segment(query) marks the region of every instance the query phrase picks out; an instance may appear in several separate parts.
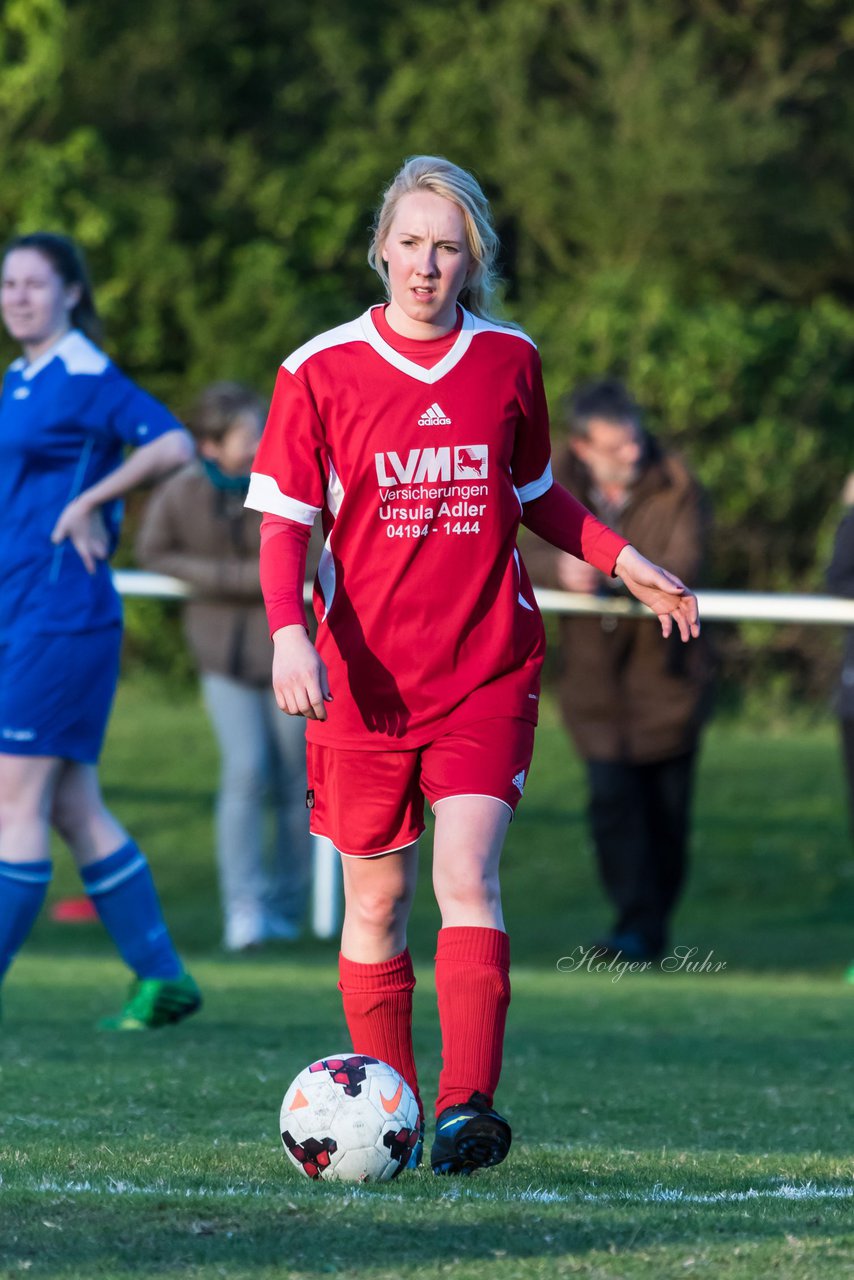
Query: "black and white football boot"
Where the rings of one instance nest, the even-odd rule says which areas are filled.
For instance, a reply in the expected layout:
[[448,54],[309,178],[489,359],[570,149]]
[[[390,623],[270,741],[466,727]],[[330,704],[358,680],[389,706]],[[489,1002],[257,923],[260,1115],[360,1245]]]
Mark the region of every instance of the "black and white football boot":
[[446,1108],[439,1115],[436,1125],[436,1133],[431,1152],[431,1168],[435,1175],[469,1174],[475,1170],[496,1165],[504,1160],[510,1148],[512,1137],[510,1126],[504,1118],[491,1108],[486,1097],[478,1092],[474,1092],[467,1103]]

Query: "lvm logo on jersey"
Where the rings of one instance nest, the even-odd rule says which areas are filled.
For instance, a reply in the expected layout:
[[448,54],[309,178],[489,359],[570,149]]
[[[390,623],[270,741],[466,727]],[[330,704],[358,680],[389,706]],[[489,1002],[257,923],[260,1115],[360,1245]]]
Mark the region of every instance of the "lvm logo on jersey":
[[375,462],[378,481],[381,488],[389,488],[402,484],[447,482],[468,479],[485,479],[488,474],[488,444],[409,449],[405,462],[395,451],[375,453]]

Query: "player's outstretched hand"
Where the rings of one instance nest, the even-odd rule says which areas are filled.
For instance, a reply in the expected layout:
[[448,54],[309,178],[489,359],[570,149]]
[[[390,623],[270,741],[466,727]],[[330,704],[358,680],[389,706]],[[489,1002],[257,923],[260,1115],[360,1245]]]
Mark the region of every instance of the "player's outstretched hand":
[[109,541],[106,526],[99,506],[92,507],[81,497],[70,502],[62,511],[51,534],[51,540],[55,545],[70,539],[90,575],[96,571],[97,561],[107,559],[109,552]]
[[636,598],[658,615],[663,636],[668,638],[675,622],[682,640],[686,642],[700,635],[699,611],[696,596],[675,576],[645,558],[631,545],[623,548],[616,560],[615,573]]
[[326,702],[332,701],[326,666],[301,625],[289,625],[278,630],[273,634],[274,648],[272,682],[276,700],[281,710],[289,714],[322,721],[327,719]]

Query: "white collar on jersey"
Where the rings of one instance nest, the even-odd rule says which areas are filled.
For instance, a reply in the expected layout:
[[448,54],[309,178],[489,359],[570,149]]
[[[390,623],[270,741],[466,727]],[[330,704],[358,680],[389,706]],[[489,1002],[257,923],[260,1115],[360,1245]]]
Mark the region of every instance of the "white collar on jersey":
[[70,374],[80,373],[101,374],[108,363],[107,357],[78,329],[70,329],[49,348],[33,361],[28,363],[23,356],[13,363],[11,368],[20,372],[23,379],[27,381],[31,380],[57,356],[61,358]]
[[453,345],[438,363],[430,368],[425,368],[401,355],[383,339],[376,327],[371,316],[373,308],[369,308],[358,320],[365,339],[383,359],[400,371],[425,384],[432,384],[438,381],[459,363],[470,346],[476,327],[475,317],[460,305],[463,317],[461,328]]

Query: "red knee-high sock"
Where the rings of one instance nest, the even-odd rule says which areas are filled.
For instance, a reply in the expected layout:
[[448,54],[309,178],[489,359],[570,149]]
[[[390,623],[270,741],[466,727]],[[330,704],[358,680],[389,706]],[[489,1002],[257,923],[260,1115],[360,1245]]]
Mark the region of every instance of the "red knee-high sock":
[[491,1105],[501,1072],[506,1014],[510,999],[510,950],[508,934],[498,930],[478,927],[452,927],[441,929],[438,935],[435,974],[442,1042],[443,1067],[440,1076],[436,1112],[466,1102],[474,1091],[484,1094]]
[[412,1040],[412,1003],[415,980],[409,949],[386,961],[372,964],[357,963],[339,954],[339,989],[342,994],[344,1012],[354,1052],[377,1058],[395,1068],[415,1093],[423,1119]]

